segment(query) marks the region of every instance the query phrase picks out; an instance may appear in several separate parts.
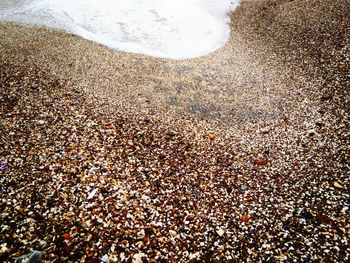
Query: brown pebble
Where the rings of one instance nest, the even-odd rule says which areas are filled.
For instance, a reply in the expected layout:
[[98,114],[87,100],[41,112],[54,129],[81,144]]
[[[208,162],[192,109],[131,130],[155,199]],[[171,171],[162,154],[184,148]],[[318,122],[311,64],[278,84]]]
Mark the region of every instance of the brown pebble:
[[332,222],[331,218],[328,217],[328,216],[321,213],[317,213],[316,218],[319,222],[323,223],[327,223],[327,224]]
[[189,221],[193,221],[194,220],[194,216],[187,216],[186,220]]
[[240,218],[241,221],[245,223],[248,223],[250,219],[251,218],[247,215],[242,215]]
[[254,165],[267,165],[268,163],[269,162],[265,159],[257,159],[253,161]]
[[216,134],[212,133],[210,135],[209,133],[209,138],[212,142],[213,141],[216,139]]

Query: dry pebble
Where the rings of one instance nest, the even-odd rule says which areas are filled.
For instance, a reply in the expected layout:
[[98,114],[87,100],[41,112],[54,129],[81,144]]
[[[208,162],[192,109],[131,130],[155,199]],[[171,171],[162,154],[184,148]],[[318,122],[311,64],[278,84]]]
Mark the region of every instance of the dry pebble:
[[[229,43],[222,49],[206,57],[182,61],[163,60],[137,55],[119,53],[72,35],[41,28],[30,28],[12,24],[0,23],[0,261],[11,262],[18,257],[40,250],[43,262],[279,262],[348,262],[350,257],[349,164],[349,80],[348,76],[349,34],[346,0],[308,1],[265,0],[261,1],[244,1],[232,16],[232,34]],[[316,42],[312,45],[299,39],[300,34]],[[322,67],[317,64],[323,58]]]

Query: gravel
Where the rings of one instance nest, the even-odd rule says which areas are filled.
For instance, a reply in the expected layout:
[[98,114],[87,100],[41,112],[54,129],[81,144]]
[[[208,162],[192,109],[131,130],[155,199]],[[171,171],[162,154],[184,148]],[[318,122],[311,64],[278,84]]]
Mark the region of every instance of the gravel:
[[261,1],[245,1],[232,15],[232,37],[224,48],[208,56],[192,60],[174,61],[116,52],[73,35],[42,28],[33,28],[7,23],[0,24],[0,261],[9,262],[32,251],[42,251],[42,261],[89,262],[231,262],[243,261],[264,262],[348,262],[350,257],[349,164],[350,141],[349,116],[349,1],[306,1],[265,0]]

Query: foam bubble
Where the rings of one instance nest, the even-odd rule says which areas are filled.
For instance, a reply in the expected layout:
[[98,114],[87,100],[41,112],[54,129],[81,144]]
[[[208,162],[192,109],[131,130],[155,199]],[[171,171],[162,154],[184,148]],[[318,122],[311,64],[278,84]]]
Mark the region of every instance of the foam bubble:
[[4,1],[0,6],[0,21],[14,21],[47,26],[62,29],[68,32],[74,33],[88,39],[121,51],[146,54],[152,56],[177,59],[192,58],[205,55],[218,49],[226,43],[230,32],[228,12],[234,10],[238,4],[239,0],[141,0],[72,0],[68,1],[62,0],[18,0],[16,1]]

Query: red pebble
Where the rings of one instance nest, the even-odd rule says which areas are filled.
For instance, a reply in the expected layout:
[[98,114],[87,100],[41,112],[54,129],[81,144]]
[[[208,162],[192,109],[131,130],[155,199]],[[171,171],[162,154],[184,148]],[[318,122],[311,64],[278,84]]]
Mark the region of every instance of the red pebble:
[[187,216],[186,220],[189,221],[193,221],[194,219],[194,217],[192,216]]
[[248,223],[249,219],[250,219],[249,216],[245,215],[244,215],[240,217],[240,220],[245,223]]
[[61,235],[64,239],[70,239],[71,238],[69,234],[67,233],[65,233]]
[[269,162],[265,159],[256,159],[258,160],[254,160],[254,164],[257,165],[267,165],[268,163]]

